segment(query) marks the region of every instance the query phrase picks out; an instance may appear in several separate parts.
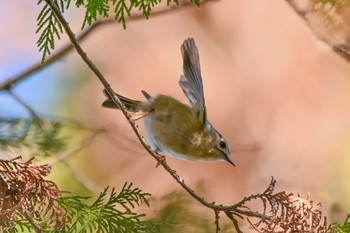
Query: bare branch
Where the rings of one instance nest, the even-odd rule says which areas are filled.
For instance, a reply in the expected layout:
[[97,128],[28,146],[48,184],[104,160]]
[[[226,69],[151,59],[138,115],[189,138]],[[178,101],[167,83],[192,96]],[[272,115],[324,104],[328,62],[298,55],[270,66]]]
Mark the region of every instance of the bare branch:
[[[142,145],[152,157],[156,160],[158,164],[162,165],[165,169],[177,182],[179,184],[194,198],[201,203],[209,208],[213,209],[217,206],[211,204],[207,202],[201,197],[194,193],[194,192],[190,187],[185,184],[184,180],[179,177],[174,170],[167,165],[166,161],[153,151],[149,147],[139,132],[134,122],[130,118],[128,114],[118,98],[114,94],[114,92],[107,81],[102,74],[90,59],[80,45],[76,38],[74,34],[71,30],[67,22],[60,11],[57,7],[52,0],[45,0],[55,13],[62,24],[71,42],[81,57],[89,67],[95,74],[99,79],[103,85],[105,89],[110,96],[113,101],[119,106],[122,112],[128,121],[137,137]],[[223,206],[218,206],[221,208]]]
[[228,211],[224,211],[224,212],[226,215],[232,222],[237,232],[238,233],[243,233],[243,231],[239,228],[237,219],[235,218],[234,217],[232,213]]
[[76,179],[82,184],[89,190],[96,195],[97,195],[100,193],[101,187],[98,187],[94,182],[82,175],[80,171],[79,171],[71,165],[66,160],[62,160],[61,163],[62,163],[67,167],[69,171],[73,176]]
[[[74,49],[73,43],[68,43],[63,47],[47,58],[44,63],[39,62],[33,65],[27,69],[15,76],[0,84],[0,90],[8,90],[18,83],[26,79],[33,74],[39,71],[48,67],[52,64],[66,55]],[[76,39],[79,43],[83,41],[94,31],[102,26],[112,25],[116,23],[116,20],[113,18],[106,18],[108,19],[103,19],[96,21],[90,26],[79,34]],[[152,17],[164,15],[180,10],[193,5],[191,2],[185,2],[180,7],[174,6],[170,6],[160,10],[152,12]],[[144,15],[140,14],[130,16],[127,21],[130,22],[135,22],[144,19]],[[203,4],[207,2],[214,1],[216,0],[206,0],[201,2]]]
[[344,58],[349,62],[350,62],[350,46],[348,45],[340,44],[342,45],[335,45],[333,46],[333,50],[343,57]]
[[39,116],[33,109],[33,108],[26,103],[10,89],[9,88],[8,92],[13,98],[27,110],[38,124],[41,128],[43,127],[43,123],[41,118]]
[[220,215],[219,217],[220,212],[215,210],[214,209],[215,219],[216,233],[219,233],[220,231],[220,222],[219,224]]
[[30,213],[26,210],[24,212],[23,210],[23,215],[30,223],[33,227],[36,233],[42,233],[43,231],[41,227],[36,223]]
[[314,33],[317,38],[323,41],[327,44],[338,54],[343,57],[346,61],[350,62],[350,55],[349,26],[348,21],[350,13],[349,8],[349,1],[312,1],[310,0],[306,1],[286,0],[290,5],[303,19],[309,27]]
[[[276,181],[272,178],[270,184],[266,190],[261,194],[252,195],[243,199],[242,201],[234,205],[228,206],[218,205],[214,203],[209,203],[193,191],[177,173],[168,165],[163,157],[152,151],[138,131],[137,127],[130,117],[107,81],[102,74],[90,59],[80,45],[63,16],[52,0],[45,0],[55,13],[63,26],[71,42],[81,57],[102,83],[107,93],[110,97],[121,110],[142,145],[153,158],[157,161],[157,165],[161,165],[175,180],[180,186],[196,200],[208,208],[214,210],[215,214],[215,219],[216,231],[220,232],[219,221],[219,212],[224,212],[232,222],[237,232],[241,233],[236,216],[243,218],[243,216],[259,218],[259,222],[253,225],[256,230],[261,223],[265,225],[259,228],[268,232],[269,229],[291,229],[293,232],[301,223],[305,230],[309,225],[303,224],[309,220],[311,215],[313,229],[325,229],[319,232],[327,232],[328,227],[319,221],[321,214],[319,211],[313,212],[312,208],[301,209],[307,205],[295,208],[291,195],[284,192],[274,193]],[[247,205],[249,201],[256,200],[261,200],[263,207],[262,213],[251,211]],[[299,216],[297,211],[303,210],[303,219],[298,218],[296,222],[295,216]],[[266,215],[270,212],[270,216]],[[307,203],[312,205],[312,202]]]

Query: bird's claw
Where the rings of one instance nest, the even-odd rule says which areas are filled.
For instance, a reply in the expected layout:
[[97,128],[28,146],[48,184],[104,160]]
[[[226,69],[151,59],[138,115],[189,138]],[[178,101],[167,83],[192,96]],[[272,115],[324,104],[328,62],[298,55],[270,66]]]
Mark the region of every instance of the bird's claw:
[[156,169],[158,167],[166,161],[166,159],[164,155],[159,155],[158,153],[158,158],[157,163],[155,167]]

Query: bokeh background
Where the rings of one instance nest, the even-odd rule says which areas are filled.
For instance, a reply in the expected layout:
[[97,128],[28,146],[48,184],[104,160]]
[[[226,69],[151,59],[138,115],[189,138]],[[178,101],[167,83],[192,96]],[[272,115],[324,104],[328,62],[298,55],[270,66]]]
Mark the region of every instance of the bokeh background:
[[[167,161],[190,186],[197,188],[201,196],[218,203],[232,204],[251,194],[261,192],[267,187],[272,175],[277,181],[277,191],[298,192],[305,197],[309,192],[314,202],[321,202],[326,213],[334,219],[338,217],[337,213],[348,213],[350,209],[349,199],[350,193],[350,64],[337,55],[325,44],[317,39],[304,22],[285,1],[224,0],[205,3],[200,8],[188,7],[146,20],[128,22],[126,31],[119,23],[100,27],[81,44],[84,49],[111,84],[115,91],[132,98],[143,99],[141,90],[145,90],[151,94],[163,93],[187,101],[177,83],[182,71],[180,44],[188,37],[195,38],[199,51],[209,121],[226,137],[232,152],[231,156],[237,167],[220,162],[190,162],[167,158]],[[155,168],[156,163],[139,144],[129,125],[120,112],[102,108],[102,86],[78,55],[72,52],[51,66],[37,73],[15,87],[13,91],[42,115],[73,119],[89,127],[110,129],[107,133],[99,135],[81,151],[68,159],[75,171],[98,188],[109,186],[121,187],[125,181],[129,181],[153,195],[154,200],[160,200],[166,193],[181,189],[162,168]],[[12,0],[0,9],[0,83],[41,60],[41,55],[36,47],[36,18],[41,9],[32,0]],[[25,110],[4,92],[0,92],[0,114],[8,116],[28,116]],[[69,187],[79,193],[81,188],[70,187],[71,175],[63,166],[55,166],[54,175],[64,190]],[[83,17],[83,11],[72,8],[65,13],[75,33],[79,32]],[[57,42],[58,49],[68,42],[64,34],[61,41]],[[141,120],[139,124],[143,131]]]

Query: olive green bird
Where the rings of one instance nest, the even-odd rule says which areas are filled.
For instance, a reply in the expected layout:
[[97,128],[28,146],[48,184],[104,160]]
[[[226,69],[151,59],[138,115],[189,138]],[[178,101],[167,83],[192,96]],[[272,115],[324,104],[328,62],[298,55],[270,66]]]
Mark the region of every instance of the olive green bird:
[[[143,117],[147,134],[147,140],[152,150],[161,154],[168,155],[176,158],[193,161],[226,161],[235,166],[230,157],[230,153],[227,142],[223,137],[210,123],[207,118],[199,58],[198,50],[193,39],[189,38],[182,43],[181,50],[183,61],[183,75],[180,76],[179,84],[190,103],[189,105],[183,103],[170,96],[160,94],[153,96],[144,91],[141,91],[147,100],[143,101],[133,100],[115,93],[124,105],[127,110],[131,115],[134,121]],[[119,109],[117,105],[109,98],[102,103],[103,107]]]

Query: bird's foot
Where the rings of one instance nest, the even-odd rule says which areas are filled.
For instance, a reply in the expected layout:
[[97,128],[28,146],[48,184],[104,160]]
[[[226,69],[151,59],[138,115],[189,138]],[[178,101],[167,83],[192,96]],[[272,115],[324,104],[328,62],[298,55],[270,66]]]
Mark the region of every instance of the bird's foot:
[[158,159],[157,158],[157,163],[155,167],[156,169],[158,167],[166,161],[166,159],[164,155],[161,155],[157,153]]

